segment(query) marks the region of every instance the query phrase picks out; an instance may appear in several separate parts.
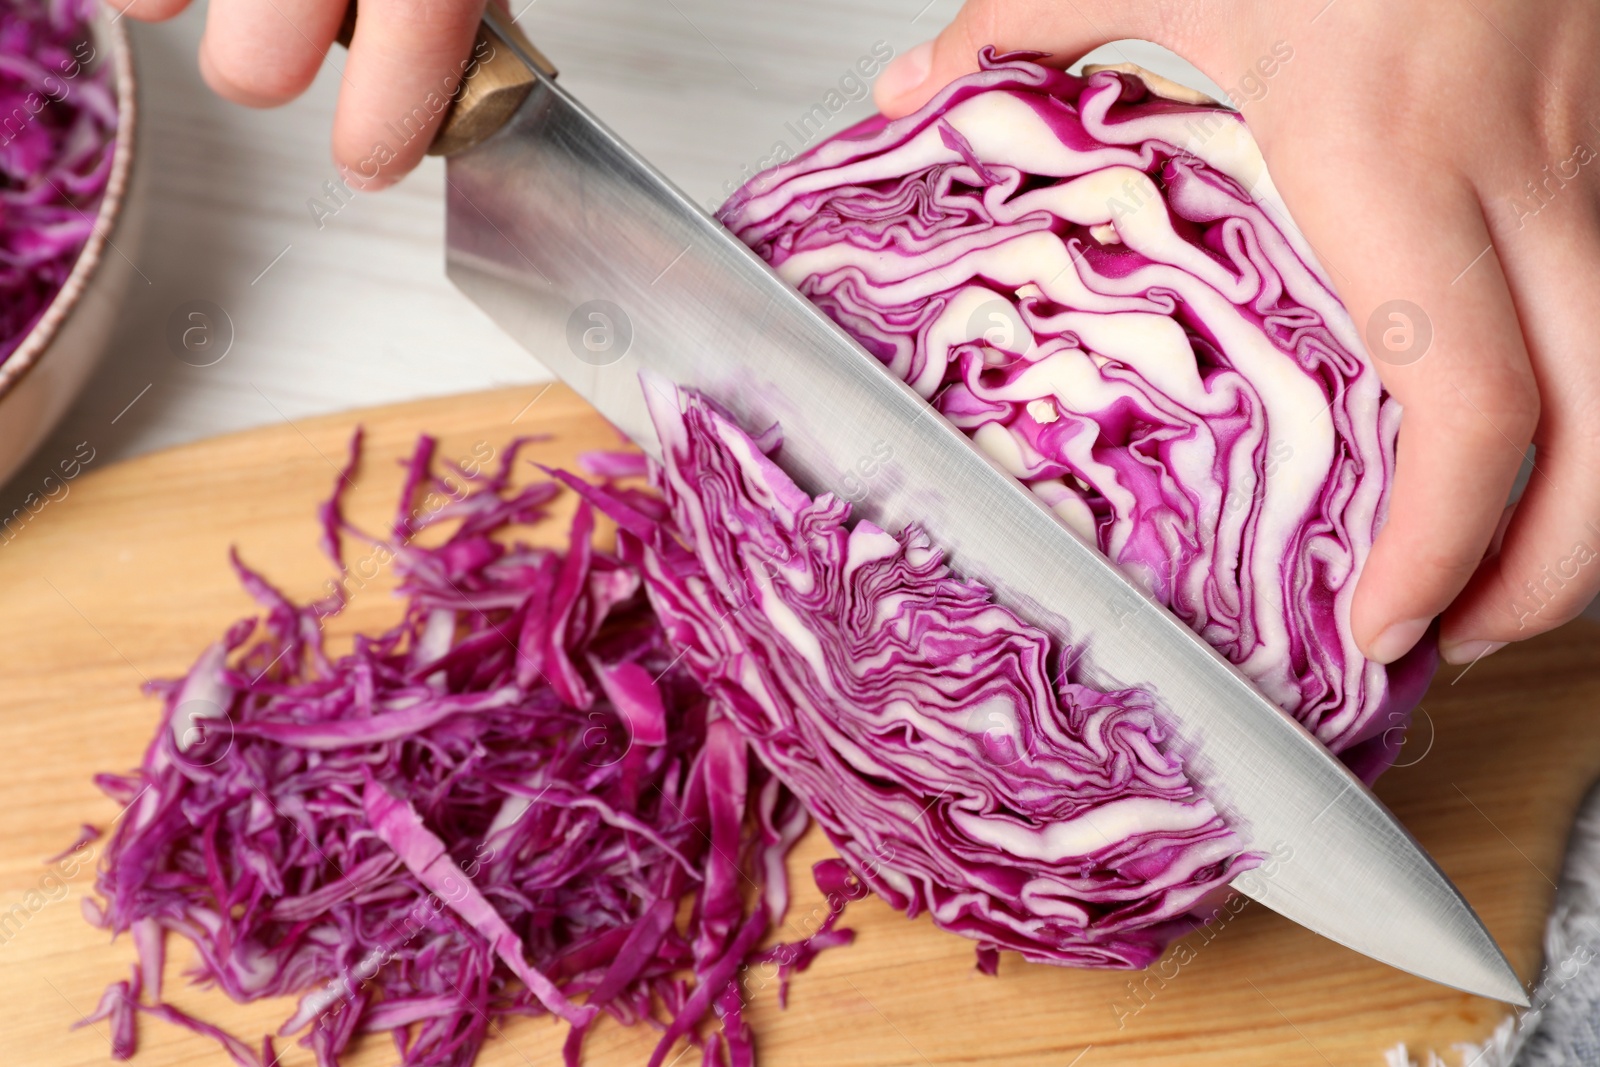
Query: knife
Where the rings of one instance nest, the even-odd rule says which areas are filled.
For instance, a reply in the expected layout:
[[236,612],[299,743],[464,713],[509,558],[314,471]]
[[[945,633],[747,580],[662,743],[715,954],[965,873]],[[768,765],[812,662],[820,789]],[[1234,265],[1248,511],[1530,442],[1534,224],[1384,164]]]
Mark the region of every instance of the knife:
[[1187,769],[1232,828],[1279,861],[1235,879],[1232,886],[1276,912],[1355,951],[1438,983],[1526,1007],[1522,984],[1471,907],[1423,848],[1359,779],[1195,633],[1127,580],[1113,563],[1063,525],[1052,512],[572,98],[555,80],[555,69],[492,4],[483,18],[477,58],[433,148],[447,159],[447,270],[453,282],[507,332],[648,453],[659,451],[641,386],[641,373],[706,393],[754,430],[779,422],[784,432],[783,467],[809,493],[833,492],[856,502],[856,513],[891,531],[915,521],[930,532],[955,570],[990,587],[1000,601],[1085,653],[1076,668],[1091,685],[1148,689],[1162,705]]

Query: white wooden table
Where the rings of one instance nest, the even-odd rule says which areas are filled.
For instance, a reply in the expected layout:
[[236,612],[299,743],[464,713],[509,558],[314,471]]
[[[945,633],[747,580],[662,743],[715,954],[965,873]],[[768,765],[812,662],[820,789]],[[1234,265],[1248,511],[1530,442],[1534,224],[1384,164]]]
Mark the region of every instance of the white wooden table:
[[[96,465],[211,434],[352,407],[549,378],[548,372],[503,335],[446,281],[443,271],[443,165],[432,159],[394,190],[359,197],[320,226],[308,203],[335,174],[327,142],[340,76],[326,68],[304,97],[279,110],[254,111],[224,102],[207,92],[194,64],[206,8],[201,3],[170,23],[133,26],[145,126],[141,146],[152,169],[145,241],[131,256],[141,271],[103,368],[60,429],[9,488],[23,491],[81,440],[93,443]],[[561,68],[563,83],[700,202],[721,202],[723,188],[785,137],[796,148],[784,125],[808,110],[878,41],[900,52],[932,34],[956,9],[950,0],[810,0],[803,4],[748,0],[540,0],[523,9],[520,23]],[[218,364],[196,368],[176,359],[166,340],[166,322],[175,309],[192,300],[209,300],[225,310],[235,331],[232,348]],[[870,100],[860,99],[832,119],[834,130],[871,113]]]

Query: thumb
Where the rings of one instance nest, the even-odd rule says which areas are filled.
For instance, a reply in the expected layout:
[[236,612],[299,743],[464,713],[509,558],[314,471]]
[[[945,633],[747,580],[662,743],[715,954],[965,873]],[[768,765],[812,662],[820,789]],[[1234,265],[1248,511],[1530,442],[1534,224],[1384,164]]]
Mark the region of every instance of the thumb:
[[874,86],[875,104],[886,117],[897,118],[917,110],[954,79],[977,70],[979,49],[991,44],[1000,52],[1023,50],[1049,53],[1046,65],[1066,67],[1094,48],[1114,40],[1136,36],[1176,49],[1172,41],[1157,38],[1167,34],[1136,0],[1116,3],[1105,0],[1081,0],[1066,5],[1057,0],[967,0],[952,22],[933,40],[919,45],[896,58],[883,72]]

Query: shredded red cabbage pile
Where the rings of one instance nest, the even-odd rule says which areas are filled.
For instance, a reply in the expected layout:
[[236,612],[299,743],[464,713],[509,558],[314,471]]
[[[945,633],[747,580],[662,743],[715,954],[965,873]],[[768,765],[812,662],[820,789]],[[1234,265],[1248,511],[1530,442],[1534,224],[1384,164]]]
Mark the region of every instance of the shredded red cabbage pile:
[[[367,538],[342,519],[338,490],[322,510],[325,546],[342,572],[323,600],[297,605],[234,556],[237,575],[266,615],[241,621],[201,654],[186,678],[150,686],[165,699],[162,723],[137,772],[96,779],[127,810],[117,823],[86,912],[99,927],[132,934],[139,960],[130,980],[112,984],[92,1020],[111,1020],[114,1059],[133,1055],[141,1011],[216,1037],[238,1065],[273,1064],[273,1038],[257,1047],[161,1001],[165,935],[187,938],[199,957],[190,977],[242,1002],[283,995],[301,998],[278,1035],[297,1035],[329,1067],[360,1033],[390,1032],[402,1065],[468,1065],[501,1017],[552,1014],[571,1024],[564,1062],[577,1064],[585,1031],[601,1009],[627,1025],[649,1020],[662,1030],[653,1065],[681,1038],[702,1046],[704,1064],[754,1062],[739,982],[752,962],[769,963],[782,979],[851,934],[834,928],[836,910],[807,941],[758,950],[788,907],[783,859],[808,822],[796,796],[749,756],[747,745],[698,684],[644,600],[638,568],[592,546],[593,511],[581,503],[565,550],[531,546],[503,535],[511,524],[535,522],[560,488],[549,481],[513,489],[514,442],[497,470],[434,474],[434,441],[423,437],[411,461],[395,524],[387,539]],[[399,624],[334,658],[323,643],[323,623],[347,602],[351,578],[392,563],[406,604]],[[819,867],[818,882],[846,900],[856,886],[836,859]],[[661,505],[638,490],[615,488],[610,497],[650,515]],[[347,566],[340,546],[344,536],[367,542],[359,560]],[[349,484],[359,458],[359,435],[338,485]],[[413,539],[450,530],[434,548]]]
[[94,0],[9,0],[0,7],[0,363],[8,357],[37,322],[64,283],[94,227],[94,220],[112,168],[118,116],[110,63],[98,62],[88,29]]
[[1286,211],[1241,116],[1229,110],[1155,97],[1138,76],[1110,71],[1079,77],[986,49],[981,70],[954,83],[916,114],[893,122],[876,117],[753,179],[722,208],[721,217],[738,236],[1145,589],[1225,655],[1368,781],[1391,763],[1436,662],[1431,641],[1389,668],[1366,660],[1349,625],[1350,600],[1384,513],[1400,411],[1384,391],[1358,331]]

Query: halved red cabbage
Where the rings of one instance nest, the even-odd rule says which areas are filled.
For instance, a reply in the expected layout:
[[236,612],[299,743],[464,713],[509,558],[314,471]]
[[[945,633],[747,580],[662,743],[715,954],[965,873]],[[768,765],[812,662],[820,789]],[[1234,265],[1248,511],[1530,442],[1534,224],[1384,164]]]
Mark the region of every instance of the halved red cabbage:
[[[99,926],[132,934],[140,961],[131,980],[112,984],[93,1018],[111,1020],[114,1059],[133,1055],[136,1013],[151,1014],[216,1038],[236,1063],[258,1067],[275,1062],[271,1036],[257,1048],[160,1000],[165,934],[188,938],[199,958],[191,977],[241,1001],[294,994],[300,1008],[282,1027],[331,1067],[359,1033],[390,1032],[402,1065],[467,1065],[504,1016],[555,1014],[571,1023],[564,1062],[577,1064],[585,1030],[600,1009],[628,1025],[650,1020],[663,1031],[653,1065],[683,1036],[702,1047],[704,1064],[752,1064],[751,1036],[742,1018],[746,967],[772,963],[782,983],[824,948],[849,941],[834,912],[807,941],[757,950],[788,908],[784,856],[808,823],[796,796],[760,765],[691,675],[641,595],[638,570],[592,545],[593,512],[580,505],[565,552],[499,537],[511,523],[535,522],[559,489],[550,482],[512,489],[513,442],[495,474],[457,468],[435,475],[432,439],[422,438],[412,459],[391,535],[372,539],[344,523],[337,491],[322,510],[325,545],[342,572],[323,600],[299,606],[235,558],[237,573],[266,616],[242,621],[200,655],[187,677],[150,687],[165,698],[163,721],[137,772],[96,779],[127,811],[116,823],[86,915]],[[406,602],[400,623],[334,658],[323,644],[323,624],[345,605],[353,580],[393,561]],[[343,539],[366,541],[360,560],[345,564]],[[451,532],[431,549],[412,539],[437,527]],[[617,488],[614,496],[648,510],[660,503]],[[336,487],[349,483],[359,456],[359,435]],[[845,884],[833,860],[818,879]]]
[[1400,410],[1384,392],[1353,324],[1274,189],[1257,148],[1237,113],[1156,98],[1136,76],[1107,71],[1084,78],[985,50],[980,71],[955,82],[915,115],[891,122],[876,116],[747,183],[719,213],[736,234],[978,444],[1369,780],[1391,762],[1436,661],[1431,642],[1388,669],[1364,659],[1348,625],[1352,594],[1383,513]]
[[645,389],[662,445],[663,465],[653,476],[672,513],[662,525],[599,489],[567,480],[618,521],[621,558],[640,567],[657,616],[686,665],[780,780],[802,799],[856,875],[895,907],[978,941],[980,965],[992,973],[998,948],[1014,949],[1031,961],[1134,968],[1154,961],[1171,938],[1194,927],[1191,909],[1257,861],[1162,748],[1166,733],[1145,693],[1096,692],[1064,672],[1068,649],[991,600],[985,588],[951,575],[925,533],[915,527],[893,537],[867,521],[850,526],[850,505],[830,495],[813,501],[791,481],[752,438],[704,399],[664,388]]
[[62,287],[90,233],[112,166],[118,117],[110,63],[97,60],[88,29],[94,0],[19,0],[0,5],[0,363],[14,351]]

